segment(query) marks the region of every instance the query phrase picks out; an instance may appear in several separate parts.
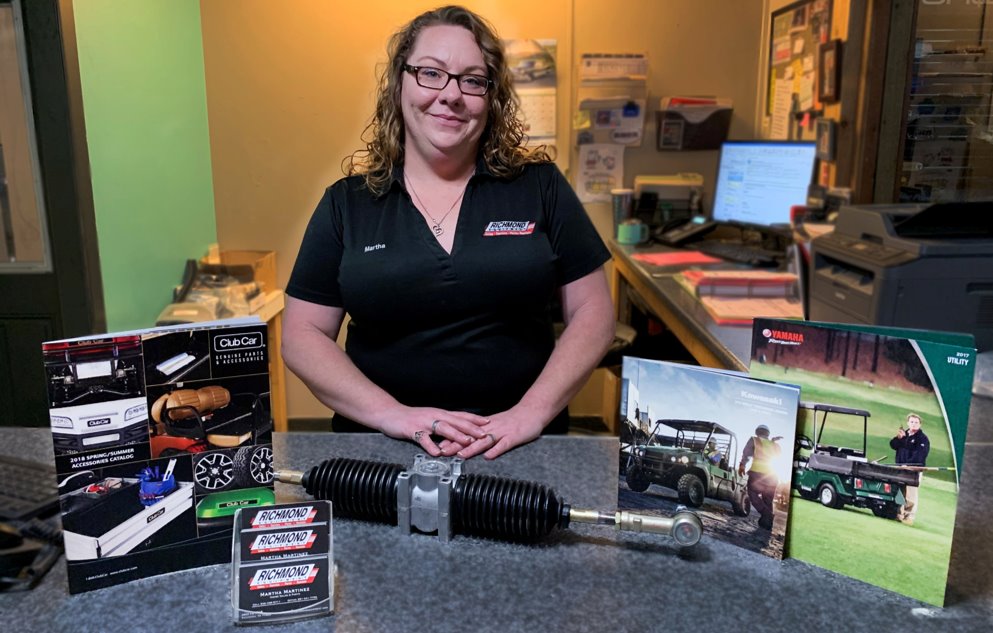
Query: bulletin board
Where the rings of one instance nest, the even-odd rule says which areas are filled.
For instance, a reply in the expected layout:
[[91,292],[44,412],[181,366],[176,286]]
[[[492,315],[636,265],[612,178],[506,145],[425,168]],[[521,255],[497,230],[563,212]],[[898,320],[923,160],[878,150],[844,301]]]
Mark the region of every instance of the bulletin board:
[[821,45],[830,39],[831,0],[801,0],[771,13],[771,18],[766,115],[773,116],[775,107],[777,87],[788,89],[799,111],[819,109],[816,85],[818,52]]

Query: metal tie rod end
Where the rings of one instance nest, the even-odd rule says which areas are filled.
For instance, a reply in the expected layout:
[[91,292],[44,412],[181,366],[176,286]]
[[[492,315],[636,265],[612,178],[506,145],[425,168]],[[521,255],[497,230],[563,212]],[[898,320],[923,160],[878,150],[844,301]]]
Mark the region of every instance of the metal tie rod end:
[[298,485],[302,485],[302,482],[304,473],[300,471],[295,471],[288,470],[284,471],[274,471],[274,480],[284,483]]
[[569,513],[570,521],[602,525],[612,525],[618,530],[659,534],[670,536],[681,546],[693,546],[702,538],[703,528],[701,520],[694,512],[681,508],[671,517],[666,517],[623,511],[612,513],[572,508]]

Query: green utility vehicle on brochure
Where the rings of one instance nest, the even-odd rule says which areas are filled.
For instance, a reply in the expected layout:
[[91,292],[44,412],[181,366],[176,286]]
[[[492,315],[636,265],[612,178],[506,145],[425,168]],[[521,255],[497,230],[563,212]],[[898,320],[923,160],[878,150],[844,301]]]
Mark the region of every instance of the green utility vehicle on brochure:
[[[676,490],[681,503],[696,508],[702,506],[706,498],[730,502],[733,512],[739,516],[747,516],[751,508],[747,490],[747,477],[738,474],[736,469],[739,447],[734,433],[715,422],[692,420],[658,420],[645,441],[636,435],[633,442],[627,447],[625,477],[628,488],[635,492],[644,492],[653,484]],[[670,429],[676,434],[663,434]]]
[[[819,403],[801,403],[801,407],[813,416],[813,440],[805,435],[798,435],[794,466],[793,488],[805,499],[818,501],[824,506],[837,509],[847,505],[869,509],[877,516],[892,519],[897,519],[900,508],[905,503],[903,485],[920,486],[921,472],[898,466],[881,464],[867,459],[866,446],[870,411]],[[861,434],[861,447],[845,447],[842,443]],[[827,422],[830,417],[833,428],[828,428]]]

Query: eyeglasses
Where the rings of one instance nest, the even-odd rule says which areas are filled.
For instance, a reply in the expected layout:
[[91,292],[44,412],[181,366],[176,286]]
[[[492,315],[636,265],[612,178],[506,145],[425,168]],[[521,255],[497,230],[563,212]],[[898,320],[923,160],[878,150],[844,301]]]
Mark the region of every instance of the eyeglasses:
[[463,95],[484,96],[493,82],[485,76],[473,74],[453,74],[440,69],[431,67],[415,66],[404,64],[403,69],[407,72],[413,74],[418,85],[425,88],[442,91],[452,79],[456,80],[458,88]]

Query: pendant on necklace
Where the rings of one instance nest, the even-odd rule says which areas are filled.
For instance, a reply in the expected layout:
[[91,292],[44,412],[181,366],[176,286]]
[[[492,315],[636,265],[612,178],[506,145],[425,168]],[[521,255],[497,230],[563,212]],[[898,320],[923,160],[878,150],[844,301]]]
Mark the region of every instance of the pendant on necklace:
[[442,227],[437,224],[433,224],[432,228],[436,236],[437,237],[442,235],[444,231]]

